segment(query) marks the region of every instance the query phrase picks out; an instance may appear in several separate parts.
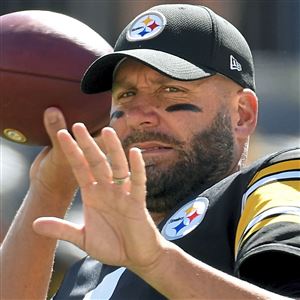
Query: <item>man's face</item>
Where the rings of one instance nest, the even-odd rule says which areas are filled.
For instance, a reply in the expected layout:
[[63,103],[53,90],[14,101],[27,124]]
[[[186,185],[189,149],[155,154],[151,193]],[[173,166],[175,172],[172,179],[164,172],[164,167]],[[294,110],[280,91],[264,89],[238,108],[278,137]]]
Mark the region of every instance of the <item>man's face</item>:
[[235,154],[235,141],[232,131],[232,108],[230,103],[231,87],[231,81],[220,76],[216,76],[200,80],[186,82],[175,80],[165,76],[142,64],[129,59],[122,63],[116,74],[112,92],[113,98],[111,120],[111,126],[117,131],[126,152],[132,147],[141,148],[146,167],[147,179],[147,204],[150,211],[159,212],[166,212],[188,196],[193,195],[223,178],[234,171],[238,160]]

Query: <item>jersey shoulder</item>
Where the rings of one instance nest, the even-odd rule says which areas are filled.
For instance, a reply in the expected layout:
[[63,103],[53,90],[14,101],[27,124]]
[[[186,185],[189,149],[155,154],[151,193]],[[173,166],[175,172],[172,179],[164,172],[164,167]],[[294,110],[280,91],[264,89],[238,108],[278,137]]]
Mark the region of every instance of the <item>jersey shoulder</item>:
[[[235,238],[235,273],[254,282],[262,284],[266,286],[273,284],[280,286],[290,286],[285,281],[291,282],[299,280],[299,275],[296,266],[300,266],[300,148],[295,148],[282,151],[272,154],[253,164],[250,168],[254,173],[247,185],[246,190],[242,198],[241,214],[238,225]],[[279,268],[279,262],[283,263]]]

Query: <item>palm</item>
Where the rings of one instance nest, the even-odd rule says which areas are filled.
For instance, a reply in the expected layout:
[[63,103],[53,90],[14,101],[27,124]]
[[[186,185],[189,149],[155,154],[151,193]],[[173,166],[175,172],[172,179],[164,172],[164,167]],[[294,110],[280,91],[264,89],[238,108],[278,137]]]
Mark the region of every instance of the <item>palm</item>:
[[91,256],[95,258],[100,261],[104,261],[108,264],[113,265],[122,265],[126,264],[127,259],[125,253],[121,250],[125,247],[122,242],[122,234],[116,226],[112,226],[112,222],[113,216],[107,216],[102,213],[98,210],[93,207],[84,206],[85,214],[84,237],[84,250]]
[[[159,242],[160,236],[145,206],[145,199],[146,195],[145,186],[146,179],[143,160],[140,152],[136,150],[130,152],[131,177],[121,184],[115,183],[112,178],[122,178],[129,170],[128,164],[120,142],[114,132],[110,128],[103,132],[103,138],[107,152],[106,156],[99,148],[94,141],[88,134],[85,128],[81,126],[74,127],[77,144],[67,132],[61,132],[59,136],[60,142],[72,168],[81,189],[85,224],[80,228],[72,224],[68,224],[62,221],[53,220],[46,234],[53,237],[70,241],[86,251],[91,256],[104,263],[111,265],[145,267],[151,264],[159,254]],[[112,163],[108,163],[107,156],[109,157]]]
[[[147,258],[149,252],[151,252],[151,248],[142,241],[141,236],[146,240],[150,241],[156,236],[153,233],[153,228],[148,226],[147,217],[147,212],[144,205],[138,205],[135,200],[131,198],[130,193],[119,191],[117,197],[115,192],[113,183],[110,183],[105,186],[96,184],[82,190],[82,194],[85,203],[84,208],[85,224],[83,229],[84,241],[84,249],[93,257],[101,261],[111,265],[126,266],[133,264],[148,265],[153,258],[152,252]],[[127,182],[126,187],[121,187],[127,190],[131,184]],[[145,238],[145,233],[150,236],[146,239]],[[153,252],[157,251],[156,247]]]

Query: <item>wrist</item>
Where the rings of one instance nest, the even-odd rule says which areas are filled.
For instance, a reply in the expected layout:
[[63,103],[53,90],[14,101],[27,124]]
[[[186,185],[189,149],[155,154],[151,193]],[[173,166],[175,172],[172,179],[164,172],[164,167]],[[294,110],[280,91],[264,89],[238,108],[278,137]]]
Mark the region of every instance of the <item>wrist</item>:
[[143,266],[137,266],[130,268],[131,270],[146,281],[148,282],[159,281],[160,275],[162,277],[166,270],[170,268],[172,264],[174,256],[180,249],[174,244],[168,241],[161,237],[160,246],[160,250],[157,251],[157,255],[154,257],[151,263]]
[[63,185],[57,185],[57,187],[51,185],[41,180],[35,179],[31,181],[27,196],[29,199],[29,201],[32,201],[42,208],[46,209],[49,214],[53,213],[55,215],[60,216],[64,215],[70,204],[73,199],[77,189],[76,183],[65,182],[62,180]]

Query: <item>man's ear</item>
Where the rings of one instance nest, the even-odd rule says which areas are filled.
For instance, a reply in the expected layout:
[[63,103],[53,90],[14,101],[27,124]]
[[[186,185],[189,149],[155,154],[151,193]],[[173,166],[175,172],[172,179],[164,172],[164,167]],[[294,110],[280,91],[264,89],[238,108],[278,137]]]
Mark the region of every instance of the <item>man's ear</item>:
[[235,125],[235,130],[238,138],[245,138],[250,136],[254,131],[256,127],[258,115],[258,100],[256,94],[252,90],[248,89],[244,89],[239,92],[238,105],[238,119]]

